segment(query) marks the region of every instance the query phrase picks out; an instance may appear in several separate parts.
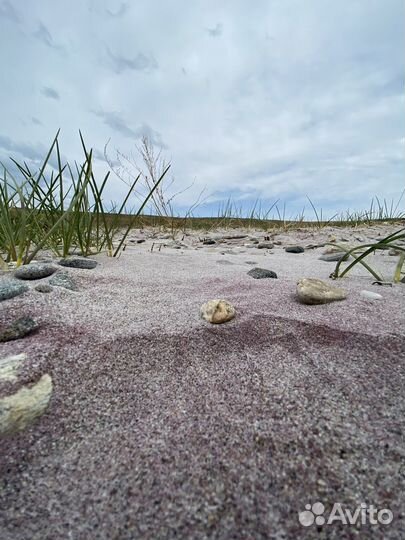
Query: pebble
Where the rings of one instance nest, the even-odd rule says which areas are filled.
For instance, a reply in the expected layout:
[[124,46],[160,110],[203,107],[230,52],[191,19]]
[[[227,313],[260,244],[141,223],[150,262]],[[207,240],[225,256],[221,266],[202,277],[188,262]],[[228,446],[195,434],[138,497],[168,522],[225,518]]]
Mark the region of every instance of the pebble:
[[339,262],[339,261],[347,259],[348,257],[347,253],[341,252],[335,252],[337,253],[324,254],[319,257],[319,260],[322,260],[328,262]]
[[379,300],[383,299],[383,297],[382,295],[371,291],[363,290],[361,292],[360,290],[360,295],[364,298],[371,300]]
[[273,278],[277,278],[277,274],[273,271],[256,267],[247,272],[248,275],[255,279]]
[[285,251],[289,253],[302,253],[305,251],[303,247],[301,246],[287,246],[286,248],[285,246]]
[[23,337],[37,329],[39,326],[31,317],[25,316],[16,320],[11,324],[4,329],[5,330],[0,330],[0,342],[5,342],[22,338]]
[[402,251],[392,248],[390,248],[388,252],[388,255],[393,256],[397,256],[401,255]]
[[79,269],[94,269],[97,265],[97,261],[91,259],[83,258],[71,258],[67,259],[62,259],[59,261],[59,265],[66,267],[74,268]]
[[257,244],[257,248],[260,249],[271,249],[275,246],[274,245],[273,243],[265,242],[260,242]]
[[145,239],[140,239],[136,240],[136,243],[140,244],[145,242]]
[[230,261],[222,259],[223,260],[216,260],[217,264],[226,265],[234,265],[234,263]]
[[201,306],[200,310],[200,314],[202,318],[211,323],[216,324],[224,323],[234,318],[236,313],[235,309],[231,304],[224,300],[220,299],[215,299],[209,301]]
[[48,264],[30,264],[21,266],[14,271],[14,277],[25,280],[30,280],[41,279],[49,276],[53,274],[56,270],[55,266]]
[[251,265],[255,265],[258,263],[255,261],[245,261],[245,264]]
[[0,301],[10,299],[23,293],[29,290],[29,288],[27,285],[14,281],[8,279],[0,281]]
[[14,394],[0,399],[0,434],[11,434],[23,430],[37,418],[45,412],[52,394],[53,388],[52,380],[49,374],[44,374],[37,383],[30,387],[24,386]]
[[239,235],[228,235],[221,237],[225,240],[237,240],[246,238],[249,236],[246,234],[243,234]]
[[77,285],[73,279],[68,273],[64,272],[59,272],[55,274],[54,274],[50,280],[49,281],[49,285],[60,287],[73,291],[77,291],[78,289]]
[[33,288],[38,292],[43,293],[49,293],[53,290],[51,286],[48,284],[44,284],[42,283],[37,285]]
[[216,241],[212,239],[206,239],[202,242],[204,246],[205,245],[212,245],[216,244]]
[[343,289],[331,286],[322,280],[313,278],[303,278],[298,281],[296,290],[298,298],[302,303],[309,304],[319,304],[328,303],[337,300],[342,300],[347,297],[347,293]]

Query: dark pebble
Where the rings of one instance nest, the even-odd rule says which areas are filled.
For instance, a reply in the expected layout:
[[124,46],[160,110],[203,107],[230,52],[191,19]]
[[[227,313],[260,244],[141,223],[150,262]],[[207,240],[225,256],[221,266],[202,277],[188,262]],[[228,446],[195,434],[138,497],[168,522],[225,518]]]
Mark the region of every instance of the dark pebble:
[[4,280],[0,282],[0,301],[10,299],[23,293],[29,290],[28,286],[24,284],[10,280]]
[[212,239],[207,239],[203,241],[203,245],[212,245],[216,244],[216,241]]
[[301,246],[287,246],[289,247],[285,247],[285,251],[291,253],[302,253],[305,251],[303,247]]
[[97,262],[95,260],[83,258],[70,258],[68,259],[62,259],[59,261],[59,265],[66,267],[81,269],[93,269],[97,266]]
[[34,264],[25,265],[20,267],[16,269],[14,273],[14,277],[25,280],[30,280],[41,279],[49,276],[53,274],[56,270],[54,266],[47,264],[42,264],[32,263]]
[[13,322],[11,325],[7,326],[4,330],[0,331],[0,342],[4,342],[18,339],[23,337],[37,329],[40,326],[30,317],[21,317]]
[[258,243],[257,246],[258,249],[271,249],[275,246],[274,245],[273,243],[265,242],[260,242],[262,243]]
[[77,291],[78,289],[77,285],[73,279],[68,273],[64,272],[58,272],[49,280],[49,284],[53,286],[61,287],[72,291]]
[[255,279],[273,278],[277,278],[277,274],[273,271],[265,269],[259,268],[258,267],[250,270],[247,274]]

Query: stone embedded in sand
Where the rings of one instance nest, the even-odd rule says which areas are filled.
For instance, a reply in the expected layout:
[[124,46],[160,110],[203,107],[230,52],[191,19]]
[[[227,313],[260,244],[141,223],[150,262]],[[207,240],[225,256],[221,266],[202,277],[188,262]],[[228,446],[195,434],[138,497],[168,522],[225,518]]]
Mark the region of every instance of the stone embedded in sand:
[[41,279],[49,276],[53,274],[57,269],[52,265],[48,264],[35,263],[21,266],[15,270],[14,275],[16,278],[26,280],[32,280]]
[[360,290],[360,295],[364,298],[371,300],[382,300],[383,298],[383,296],[378,293],[372,292],[373,291],[362,290],[361,292]]
[[39,327],[38,323],[28,316],[24,316],[16,320],[12,323],[0,331],[0,342],[5,342],[22,338],[23,337],[37,329]]
[[71,276],[66,272],[58,272],[49,280],[49,284],[53,286],[60,287],[73,291],[77,291],[79,289],[78,288],[75,282]]
[[216,324],[224,323],[234,318],[236,313],[235,309],[231,304],[224,300],[220,299],[215,299],[209,301],[201,306],[200,311],[201,317],[211,323]]
[[344,260],[348,258],[348,254],[340,251],[341,252],[330,253],[321,255],[318,260],[322,260],[328,262],[340,262],[338,261]]
[[10,356],[0,359],[0,381],[17,381],[17,373],[19,368],[25,361],[27,357],[25,353]]
[[30,387],[24,386],[14,394],[0,399],[0,434],[11,434],[23,430],[38,417],[42,415],[47,407],[52,393],[53,387],[52,380],[49,374],[44,374],[37,383]]
[[29,286],[18,282],[7,279],[0,281],[0,301],[10,299],[23,293],[29,290]]
[[41,283],[37,285],[33,288],[38,292],[43,293],[49,293],[53,290],[51,286],[49,284],[43,283]]
[[77,258],[79,257],[75,258],[61,259],[58,264],[62,266],[67,267],[79,269],[94,269],[97,265],[97,261],[91,259],[83,258]]
[[289,253],[302,253],[305,251],[303,247],[301,246],[287,246],[286,248],[285,246],[285,251]]
[[277,278],[277,274],[273,271],[256,267],[247,272],[247,274],[255,279],[276,278]]
[[303,278],[298,281],[296,290],[298,298],[302,303],[309,304],[323,304],[338,300],[344,300],[347,296],[347,292],[340,288],[333,287],[319,279],[311,278]]
[[214,239],[206,238],[208,239],[204,239],[202,243],[204,245],[212,245],[216,244],[216,241]]
[[257,248],[260,249],[272,249],[274,246],[274,244],[269,242],[261,242],[257,244]]

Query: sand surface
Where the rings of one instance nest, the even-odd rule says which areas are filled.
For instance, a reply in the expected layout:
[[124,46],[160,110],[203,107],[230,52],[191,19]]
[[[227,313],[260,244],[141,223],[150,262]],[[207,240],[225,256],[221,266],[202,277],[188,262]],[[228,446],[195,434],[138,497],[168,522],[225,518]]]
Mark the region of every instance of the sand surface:
[[[0,344],[0,357],[26,352],[29,359],[18,384],[32,382],[47,371],[54,380],[54,392],[47,413],[24,432],[0,439],[0,540],[109,539],[280,539],[405,538],[405,285],[377,286],[370,275],[358,268],[337,283],[349,292],[346,300],[316,307],[298,303],[295,293],[296,281],[303,276],[328,279],[336,264],[319,260],[323,247],[306,250],[302,255],[283,251],[288,244],[321,244],[333,236],[351,241],[381,238],[392,229],[377,225],[367,229],[308,231],[280,234],[272,239],[282,243],[270,251],[246,246],[248,239],[202,247],[197,234],[177,239],[189,247],[175,250],[170,240],[150,231],[133,231],[132,240],[147,238],[144,244],[129,243],[119,259],[96,255],[99,265],[93,270],[66,269],[79,285],[78,293],[55,287],[50,294],[31,291],[0,304],[0,324],[28,314],[40,323],[39,331],[20,340]],[[394,518],[390,525],[331,525],[303,527],[297,518],[307,503],[322,502],[329,512],[336,501],[353,511],[362,503],[392,510]],[[199,317],[199,306],[212,298],[224,298],[236,307],[236,319],[223,325],[210,325]],[[371,261],[387,278],[392,276],[398,258],[380,252]],[[254,280],[246,273],[255,266],[275,271],[279,279]],[[369,301],[359,294],[364,289],[382,294],[383,300]],[[248,231],[262,240],[265,233]]]

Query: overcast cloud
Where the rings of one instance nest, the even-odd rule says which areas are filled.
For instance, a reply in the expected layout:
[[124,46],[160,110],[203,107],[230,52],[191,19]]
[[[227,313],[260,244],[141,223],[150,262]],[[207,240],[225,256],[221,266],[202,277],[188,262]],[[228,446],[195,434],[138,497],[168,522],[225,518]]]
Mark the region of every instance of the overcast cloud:
[[[0,0],[0,59],[2,64],[0,143],[0,158],[3,162],[8,156],[37,162],[60,127],[62,152],[72,161],[81,159],[79,128],[97,157],[96,170],[102,178],[107,169],[102,157],[105,143],[129,156],[146,133],[171,161],[177,192],[195,180],[194,186],[179,197],[179,211],[192,204],[204,185],[211,205],[203,213],[230,197],[249,206],[258,196],[266,207],[280,197],[292,213],[301,210],[307,194],[325,213],[367,206],[374,195],[397,199],[405,186],[405,1],[399,0],[269,0],[241,1],[186,0],[121,2],[112,0],[54,1]],[[125,189],[117,179],[110,185],[109,198],[119,198]]]

